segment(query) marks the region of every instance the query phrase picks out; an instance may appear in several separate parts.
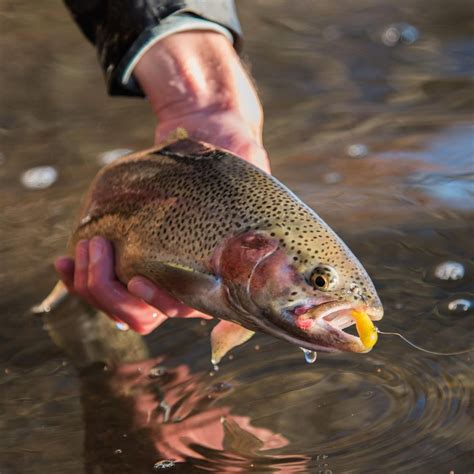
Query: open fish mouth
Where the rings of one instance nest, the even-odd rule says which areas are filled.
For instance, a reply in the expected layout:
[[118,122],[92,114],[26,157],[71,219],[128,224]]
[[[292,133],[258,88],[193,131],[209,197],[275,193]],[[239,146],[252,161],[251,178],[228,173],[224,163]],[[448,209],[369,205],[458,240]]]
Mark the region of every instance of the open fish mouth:
[[[327,352],[342,351],[365,353],[370,351],[377,339],[377,331],[372,322],[383,318],[383,308],[361,304],[356,305],[339,301],[331,301],[315,306],[300,306],[285,310],[284,315],[270,330],[267,326],[266,330],[277,336],[310,351],[323,351]],[[356,324],[358,336],[351,334],[344,330]]]

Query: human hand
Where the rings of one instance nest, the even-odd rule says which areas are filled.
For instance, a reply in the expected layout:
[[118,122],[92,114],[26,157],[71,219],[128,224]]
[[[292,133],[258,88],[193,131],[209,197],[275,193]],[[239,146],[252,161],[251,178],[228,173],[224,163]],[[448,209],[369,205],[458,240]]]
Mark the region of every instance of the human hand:
[[[190,138],[205,141],[217,147],[226,149],[270,173],[268,158],[262,144],[263,113],[256,91],[232,46],[224,36],[214,32],[193,31],[174,34],[157,43],[141,59],[133,71],[159,120],[155,135],[155,144],[160,144],[178,128],[184,128]],[[81,297],[116,320],[125,322],[129,327],[142,334],[148,334],[169,317],[210,317],[184,305],[169,294],[145,278],[139,276],[132,278],[126,287],[115,277],[112,245],[103,238],[97,237],[89,241],[82,241],[76,246],[75,259],[61,257],[56,260],[55,267],[69,291]]]
[[207,142],[217,147],[226,149],[268,172],[270,168],[267,156],[262,144],[263,111],[256,91],[249,76],[229,41],[221,34],[208,31],[190,31],[172,35],[155,44],[142,58],[135,67],[134,74],[149,100],[158,120],[155,136],[155,142],[158,146],[178,128],[184,128],[190,138]]

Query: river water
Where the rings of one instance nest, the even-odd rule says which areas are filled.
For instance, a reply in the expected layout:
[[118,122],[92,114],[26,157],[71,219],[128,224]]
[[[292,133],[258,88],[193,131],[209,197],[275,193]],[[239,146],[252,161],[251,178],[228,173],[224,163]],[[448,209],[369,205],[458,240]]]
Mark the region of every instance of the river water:
[[[0,4],[2,71],[0,76],[1,286],[0,369],[0,474],[19,473],[275,472],[344,473],[408,472],[413,473],[474,473],[474,431],[472,426],[473,354],[444,357],[415,351],[395,336],[382,336],[371,354],[320,354],[315,365],[306,364],[300,349],[260,334],[225,357],[217,372],[210,366],[209,322],[171,320],[144,340],[128,332],[122,332],[76,303],[43,321],[30,315],[28,307],[42,299],[55,281],[51,260],[63,250],[78,201],[109,150],[146,148],[152,143],[154,123],[150,110],[142,100],[107,97],[93,49],[83,39],[59,1],[28,2],[3,0]],[[417,344],[432,351],[450,352],[473,348],[474,310],[473,211],[474,203],[473,80],[473,44],[469,35],[471,7],[468,1],[414,0],[309,1],[241,0],[238,7],[246,36],[246,54],[266,110],[265,140],[275,174],[321,215],[354,250],[374,280],[387,312],[380,330],[401,333]],[[120,362],[114,370],[105,363]]]

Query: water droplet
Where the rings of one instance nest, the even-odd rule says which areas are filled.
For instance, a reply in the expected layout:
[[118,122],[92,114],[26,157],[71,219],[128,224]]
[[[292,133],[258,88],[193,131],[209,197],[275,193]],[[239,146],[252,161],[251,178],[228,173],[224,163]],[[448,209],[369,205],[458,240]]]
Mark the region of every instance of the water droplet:
[[111,163],[119,158],[128,154],[132,152],[134,150],[124,148],[123,149],[119,149],[111,150],[104,152],[98,155],[97,160],[101,165],[106,165]]
[[465,270],[463,265],[461,263],[453,261],[448,261],[441,263],[435,267],[434,271],[434,275],[439,279],[444,280],[459,280],[463,278],[465,274]]
[[154,470],[169,469],[174,467],[176,463],[174,460],[163,460],[156,462],[153,467]]
[[258,344],[254,346],[254,348],[256,351],[260,350],[260,344],[259,346]]
[[474,308],[474,302],[464,298],[459,298],[454,300],[453,300],[448,303],[448,309],[453,312],[459,314],[467,312],[472,309]]
[[151,368],[149,372],[148,377],[152,379],[161,377],[167,373],[167,371],[166,367],[162,366],[156,366],[152,368]]
[[117,322],[115,327],[121,331],[127,331],[129,330],[129,326],[125,323],[121,322]]
[[313,363],[316,361],[317,357],[317,352],[309,350],[304,348],[299,348],[304,352],[304,356],[307,363]]
[[217,364],[213,364],[213,369],[216,373],[219,369],[219,365]]
[[349,156],[353,158],[360,158],[365,157],[368,153],[368,147],[365,145],[361,143],[355,143],[357,144],[352,144],[347,147],[346,151]]
[[43,189],[47,188],[53,184],[57,180],[58,176],[58,172],[54,167],[50,166],[39,166],[37,167],[31,168],[23,173],[21,176],[21,182],[23,186],[29,189]]
[[116,449],[114,452],[115,455],[122,454],[123,451],[120,449]]
[[229,361],[230,360],[233,360],[234,358],[234,357],[232,354],[228,356]]

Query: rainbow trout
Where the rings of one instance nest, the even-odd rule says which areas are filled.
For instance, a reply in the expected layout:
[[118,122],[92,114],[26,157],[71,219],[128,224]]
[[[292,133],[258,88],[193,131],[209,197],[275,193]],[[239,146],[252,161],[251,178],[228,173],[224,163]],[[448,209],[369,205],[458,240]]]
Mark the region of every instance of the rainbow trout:
[[[232,154],[204,143],[183,139],[166,146],[128,155],[103,168],[93,181],[83,203],[69,246],[70,256],[79,240],[101,235],[114,243],[117,276],[125,285],[133,276],[142,275],[156,283],[187,305],[223,320],[215,326],[211,335],[213,361],[217,363],[227,351],[249,339],[258,330],[299,346],[307,351],[335,351],[368,352],[372,346],[343,330],[356,322],[356,315],[365,315],[360,327],[382,318],[383,308],[370,278],[357,258],[321,218],[275,178]],[[36,310],[43,311],[52,308],[66,290],[60,285]]]

